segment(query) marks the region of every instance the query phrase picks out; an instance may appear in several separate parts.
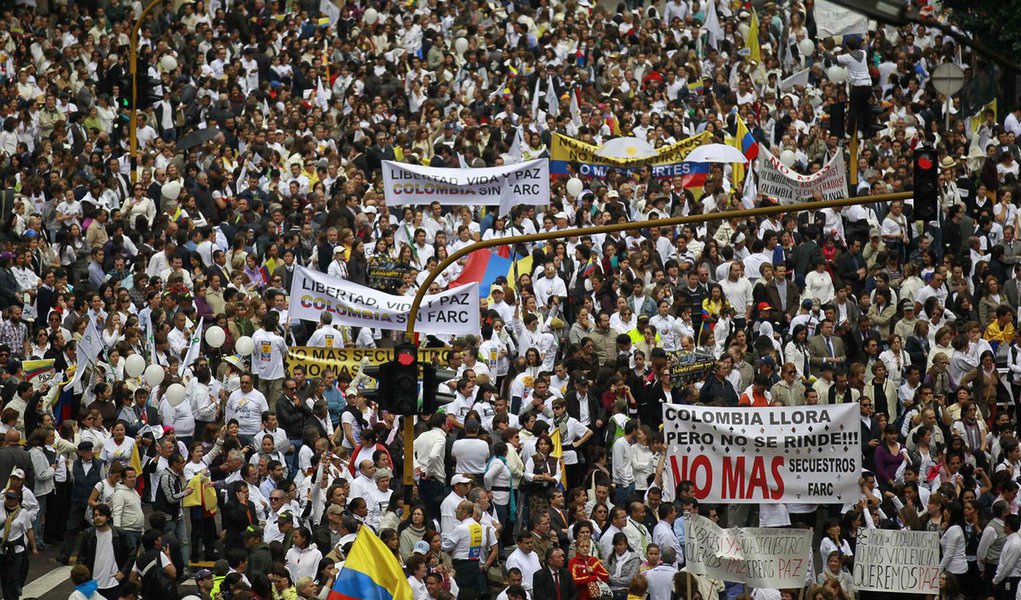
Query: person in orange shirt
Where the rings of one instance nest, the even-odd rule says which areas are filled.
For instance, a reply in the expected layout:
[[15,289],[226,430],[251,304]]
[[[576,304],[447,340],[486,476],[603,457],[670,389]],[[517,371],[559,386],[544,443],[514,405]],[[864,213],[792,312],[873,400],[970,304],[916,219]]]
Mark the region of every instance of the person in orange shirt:
[[767,390],[770,384],[769,377],[761,373],[757,373],[754,377],[752,385],[741,394],[739,401],[739,406],[766,407],[770,406],[770,395]]

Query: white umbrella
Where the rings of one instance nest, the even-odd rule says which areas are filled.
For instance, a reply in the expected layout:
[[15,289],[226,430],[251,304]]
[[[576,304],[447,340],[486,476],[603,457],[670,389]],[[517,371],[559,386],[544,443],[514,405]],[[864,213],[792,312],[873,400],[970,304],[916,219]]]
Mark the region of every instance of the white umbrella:
[[734,163],[747,163],[748,160],[741,151],[732,146],[721,144],[708,144],[695,148],[685,159],[686,162]]
[[646,141],[633,137],[621,137],[609,141],[599,147],[596,152],[597,156],[613,159],[633,159],[652,158],[658,155],[654,147]]

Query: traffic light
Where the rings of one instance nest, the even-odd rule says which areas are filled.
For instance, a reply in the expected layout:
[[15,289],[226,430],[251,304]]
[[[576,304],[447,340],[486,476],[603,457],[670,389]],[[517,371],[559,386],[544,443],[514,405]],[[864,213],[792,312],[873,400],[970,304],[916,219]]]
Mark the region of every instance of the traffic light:
[[386,371],[381,374],[381,384],[383,379],[389,379],[381,388],[381,393],[388,392],[388,396],[382,399],[384,407],[391,413],[401,415],[416,415],[419,411],[419,365],[417,355],[417,347],[411,344],[401,344],[395,347],[393,360]]
[[938,219],[938,194],[937,153],[935,149],[924,147],[914,149],[913,160],[913,183],[914,205],[914,219],[924,221],[933,221]]

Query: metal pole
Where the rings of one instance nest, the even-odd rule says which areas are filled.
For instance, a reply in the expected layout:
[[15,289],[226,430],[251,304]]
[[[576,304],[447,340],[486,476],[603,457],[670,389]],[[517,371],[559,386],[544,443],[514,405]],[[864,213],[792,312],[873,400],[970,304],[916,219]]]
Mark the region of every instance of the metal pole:
[[133,184],[137,182],[138,143],[137,136],[137,85],[135,85],[137,72],[137,53],[138,35],[144,19],[162,0],[151,0],[136,20],[131,32],[129,51],[129,71],[131,78],[131,99],[129,131],[130,179]]
[[405,337],[410,342],[413,338],[415,325],[420,306],[431,283],[449,266],[462,257],[474,251],[502,245],[512,245],[565,238],[570,236],[620,232],[654,226],[672,226],[718,220],[737,218],[765,216],[782,213],[843,207],[855,205],[909,199],[913,197],[912,191],[887,194],[801,203],[790,205],[779,205],[707,214],[692,215],[662,219],[603,225],[595,227],[578,228],[482,240],[453,252],[430,272],[417,291],[410,308]]

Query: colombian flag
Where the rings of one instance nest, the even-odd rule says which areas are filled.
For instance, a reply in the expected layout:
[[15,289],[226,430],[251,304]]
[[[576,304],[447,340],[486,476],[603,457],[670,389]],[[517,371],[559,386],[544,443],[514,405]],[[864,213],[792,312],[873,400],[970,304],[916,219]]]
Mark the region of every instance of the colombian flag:
[[25,361],[22,365],[24,372],[25,380],[30,382],[34,379],[43,375],[54,372],[54,366],[55,359],[46,359],[42,360],[31,360]]
[[703,95],[705,92],[705,87],[701,78],[695,81],[687,84],[688,91],[691,94]]
[[[758,143],[752,135],[741,117],[737,115],[736,119],[737,123],[736,134],[732,141],[732,145],[739,149],[742,153],[749,161],[753,161],[758,155],[759,147]],[[745,175],[746,166],[742,164],[736,163],[732,165],[732,182],[735,189],[741,189]]]
[[479,293],[481,298],[488,298],[495,279],[500,276],[511,278],[513,275],[508,276],[512,269],[513,263],[510,258],[501,256],[499,252],[491,249],[481,249],[471,253],[463,269],[458,278],[450,283],[451,289],[463,285],[475,282],[479,283]]
[[333,586],[328,595],[328,600],[413,600],[413,592],[395,556],[385,544],[366,526],[362,526],[359,531],[342,569],[337,575]]

